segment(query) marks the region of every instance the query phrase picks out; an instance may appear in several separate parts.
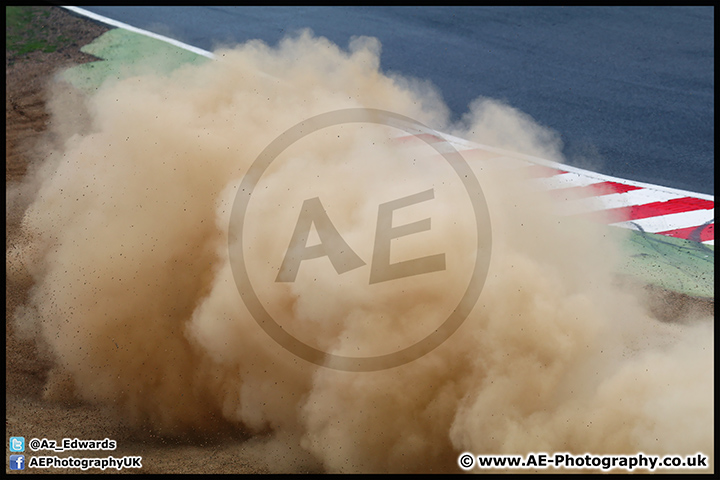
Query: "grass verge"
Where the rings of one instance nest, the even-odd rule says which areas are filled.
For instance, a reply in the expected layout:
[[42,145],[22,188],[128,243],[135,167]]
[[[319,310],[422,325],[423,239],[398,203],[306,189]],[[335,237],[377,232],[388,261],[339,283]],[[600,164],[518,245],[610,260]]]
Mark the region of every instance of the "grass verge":
[[47,53],[53,52],[73,42],[70,39],[60,34],[52,23],[50,7],[26,6],[6,6],[6,52],[16,57],[22,56],[34,51],[39,51]]

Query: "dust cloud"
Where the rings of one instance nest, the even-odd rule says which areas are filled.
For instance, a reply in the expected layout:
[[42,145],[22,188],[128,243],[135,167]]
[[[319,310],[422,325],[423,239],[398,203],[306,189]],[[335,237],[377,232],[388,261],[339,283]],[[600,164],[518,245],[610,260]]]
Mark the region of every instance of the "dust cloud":
[[[713,464],[713,318],[661,323],[650,315],[641,291],[619,281],[613,270],[620,260],[617,235],[595,224],[555,214],[552,200],[514,169],[477,151],[464,154],[478,176],[490,213],[492,234],[490,265],[480,299],[459,329],[435,350],[402,366],[371,372],[348,372],[310,364],[271,340],[246,308],[233,276],[227,237],[233,204],[242,177],[265,147],[286,130],[311,116],[344,108],[377,108],[402,114],[438,130],[494,146],[561,161],[559,137],[520,112],[493,99],[477,99],[461,122],[452,122],[439,94],[424,82],[383,74],[377,40],[356,38],[346,50],[307,32],[270,47],[258,41],[215,51],[218,60],[160,75],[151,73],[109,82],[82,100],[59,87],[51,102],[53,131],[43,144],[44,154],[23,185],[9,186],[8,209],[24,203],[22,232],[7,252],[8,282],[30,279],[34,283],[28,300],[12,319],[17,330],[36,340],[54,364],[44,392],[47,400],[92,402],[115,406],[118,416],[138,430],[171,437],[196,437],[230,430],[247,434],[243,447],[275,471],[382,472],[456,472],[459,452],[517,454],[533,452],[684,454],[706,453]],[[367,356],[391,353],[428,335],[457,303],[471,274],[477,246],[475,221],[460,183],[436,152],[423,143],[401,149],[382,126],[337,125],[299,140],[267,169],[247,210],[244,254],[258,298],[280,325],[305,343],[333,354]],[[305,200],[318,196],[337,231],[365,266],[339,274],[326,258],[302,260],[295,282],[274,282]],[[432,188],[436,199],[395,210],[393,226],[431,219],[431,228],[392,239],[392,263],[445,252],[446,270],[368,285],[379,205]],[[306,245],[319,244],[314,228]]]

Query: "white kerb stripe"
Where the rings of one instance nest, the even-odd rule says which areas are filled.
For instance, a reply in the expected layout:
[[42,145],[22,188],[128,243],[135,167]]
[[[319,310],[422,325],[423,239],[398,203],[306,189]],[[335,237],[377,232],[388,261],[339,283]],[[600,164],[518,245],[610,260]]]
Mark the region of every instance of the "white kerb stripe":
[[676,213],[610,224],[612,225],[626,228],[637,229],[637,225],[647,232],[655,233],[672,230],[693,227],[698,227],[711,221],[714,220],[714,210],[708,209],[704,210],[699,210]]
[[554,176],[535,179],[534,182],[540,184],[545,189],[558,189],[574,187],[583,187],[604,182],[603,180],[585,175],[582,175],[572,172],[560,174]]

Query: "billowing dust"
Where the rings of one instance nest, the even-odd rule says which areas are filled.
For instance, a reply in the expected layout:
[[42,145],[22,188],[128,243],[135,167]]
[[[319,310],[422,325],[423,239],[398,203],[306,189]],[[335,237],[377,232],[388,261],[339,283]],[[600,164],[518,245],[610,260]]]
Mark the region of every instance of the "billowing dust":
[[[13,318],[16,328],[42,346],[54,365],[44,392],[48,400],[98,402],[116,407],[119,416],[139,430],[192,438],[219,431],[242,431],[250,437],[243,445],[277,471],[402,472],[456,472],[459,452],[521,454],[532,452],[686,454],[713,453],[713,318],[663,323],[651,317],[640,293],[615,277],[619,234],[591,222],[556,215],[552,200],[515,169],[478,151],[464,154],[481,184],[491,220],[492,242],[489,271],[479,300],[461,327],[434,351],[404,365],[367,372],[343,371],[306,362],[273,341],[246,308],[231,271],[228,234],[233,202],[244,173],[266,147],[283,132],[313,115],[345,108],[377,108],[401,114],[443,132],[489,145],[561,161],[559,137],[514,109],[488,98],[476,101],[461,122],[452,122],[440,97],[428,84],[382,73],[375,39],[355,39],[346,50],[307,32],[270,47],[257,42],[215,52],[218,60],[178,69],[170,75],[148,74],[110,82],[83,100],[60,84],[51,102],[53,131],[42,146],[43,154],[23,185],[10,186],[8,208],[26,207],[21,234],[7,253],[8,281],[33,280],[30,298]],[[427,336],[447,317],[462,296],[478,254],[476,222],[461,184],[437,151],[422,142],[397,149],[381,125],[347,125],[305,136],[275,160],[258,183],[246,217],[244,259],[258,298],[277,322],[304,343],[332,354],[363,357],[392,353]],[[323,256],[302,259],[294,282],[275,281],[305,200],[318,197],[335,229],[364,265],[341,273]],[[430,226],[391,238],[391,263],[445,253],[445,269],[369,284],[380,205],[434,188],[435,198],[394,210],[393,227],[430,219]],[[314,227],[300,247],[322,244]]]

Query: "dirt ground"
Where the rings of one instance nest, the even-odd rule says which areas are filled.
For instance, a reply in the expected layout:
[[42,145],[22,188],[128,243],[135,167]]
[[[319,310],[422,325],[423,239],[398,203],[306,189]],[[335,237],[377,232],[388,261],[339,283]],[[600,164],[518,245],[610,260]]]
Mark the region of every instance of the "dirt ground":
[[[140,471],[127,469],[122,473],[267,473],[269,459],[259,461],[244,453],[242,434],[228,437],[180,442],[159,438],[129,430],[107,410],[99,406],[48,401],[44,395],[45,384],[51,366],[32,343],[16,338],[10,320],[15,309],[22,304],[32,284],[7,283],[6,289],[6,440],[11,436],[23,436],[28,441],[33,438],[60,439],[64,438],[97,439],[109,438],[118,441],[117,451],[109,452],[84,452],[83,456],[106,456],[141,455],[143,467]],[[58,7],[43,7],[50,11],[43,28],[49,38],[62,36],[73,39],[54,52],[35,51],[22,55],[6,51],[6,184],[19,181],[25,174],[31,161],[34,143],[47,128],[49,117],[45,104],[47,82],[58,69],[97,59],[81,52],[80,48],[108,30],[105,26],[73,15]],[[682,296],[653,291],[664,314],[671,318],[691,310],[697,310],[714,315],[714,304],[710,302],[697,302]],[[22,205],[6,211],[6,242],[14,236],[22,216]],[[29,470],[35,473],[69,473],[68,470]],[[58,456],[80,455],[76,452],[58,454]],[[27,458],[34,454],[26,449]],[[96,474],[100,470],[87,470]],[[104,473],[116,473],[112,469]],[[10,471],[6,462],[6,473]]]
[[[110,452],[83,452],[83,456],[142,456],[142,470],[126,470],[122,473],[267,473],[265,466],[243,457],[242,438],[207,439],[187,442],[172,441],[126,430],[118,419],[102,407],[84,404],[67,404],[45,400],[43,393],[50,365],[32,343],[15,337],[11,323],[6,320],[6,440],[11,436],[24,436],[27,442],[32,438],[60,440],[64,438],[93,439],[109,438],[118,442],[117,450]],[[78,50],[108,30],[105,26],[73,15],[58,7],[41,7],[50,12],[50,16],[36,18],[49,42],[62,38],[72,39],[53,52],[35,51],[23,54],[6,51],[6,184],[19,181],[25,174],[31,161],[35,142],[46,129],[50,119],[45,106],[47,82],[57,70],[97,59]],[[6,283],[6,319],[10,319],[15,309],[22,303],[32,285]],[[6,245],[14,236],[22,216],[22,206],[6,210]],[[83,473],[79,470],[26,469],[27,473]],[[81,456],[76,452],[55,454],[59,456]],[[25,448],[26,460],[34,453]],[[9,453],[6,459],[6,472],[11,472],[8,465]],[[103,471],[90,469],[86,473],[99,473]],[[104,473],[117,473],[114,469]]]

